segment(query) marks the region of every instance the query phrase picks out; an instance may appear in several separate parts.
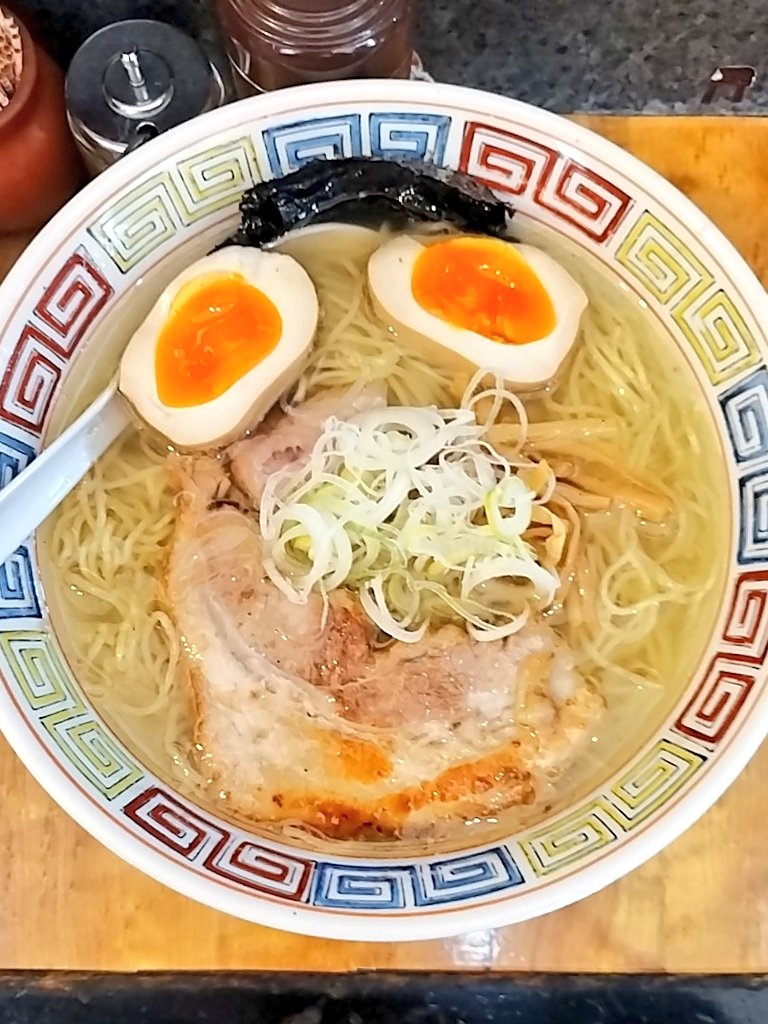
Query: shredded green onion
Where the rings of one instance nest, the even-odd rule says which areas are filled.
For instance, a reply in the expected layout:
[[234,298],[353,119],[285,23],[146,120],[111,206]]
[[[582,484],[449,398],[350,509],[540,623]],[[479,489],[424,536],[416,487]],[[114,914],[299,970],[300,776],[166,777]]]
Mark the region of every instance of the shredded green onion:
[[533,505],[549,497],[533,493],[518,473],[519,465],[501,456],[485,439],[488,424],[478,424],[473,408],[480,397],[493,397],[492,417],[503,400],[510,400],[525,418],[517,399],[500,386],[475,394],[475,381],[458,409],[380,406],[343,421],[330,417],[308,460],[270,475],[261,500],[260,525],[266,547],[265,568],[272,581],[295,603],[305,603],[313,589],[325,595],[342,585],[357,591],[363,610],[383,633],[408,643],[421,639],[432,620],[460,619],[476,640],[493,640],[513,634],[524,625],[532,604],[544,608],[552,602],[560,581],[556,573],[538,563],[536,552],[522,537],[531,524]]

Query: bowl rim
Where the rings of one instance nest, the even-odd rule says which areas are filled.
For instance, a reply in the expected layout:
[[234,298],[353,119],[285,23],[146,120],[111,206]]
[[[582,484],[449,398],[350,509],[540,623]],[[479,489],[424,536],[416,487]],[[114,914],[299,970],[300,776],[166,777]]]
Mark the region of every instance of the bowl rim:
[[[0,697],[0,728],[28,770],[69,816],[120,858],[170,888],[215,909],[260,924],[318,937],[370,941],[400,941],[429,939],[512,924],[557,910],[601,889],[655,855],[696,821],[720,796],[742,770],[768,732],[768,693],[761,694],[735,730],[738,741],[712,753],[700,778],[693,780],[675,804],[675,811],[649,823],[641,832],[627,835],[596,862],[575,867],[543,890],[512,891],[494,903],[444,909],[437,913],[415,906],[402,916],[385,917],[364,911],[336,912],[273,901],[216,886],[166,859],[158,850],[146,846],[120,825],[106,800],[86,795],[62,772],[56,759],[42,755],[24,714],[4,691]],[[558,115],[511,98],[455,85],[371,79],[300,86],[231,103],[175,128],[119,161],[87,186],[35,237],[0,286],[0,302],[25,292],[45,264],[48,253],[74,223],[126,188],[139,176],[212,135],[239,128],[248,132],[252,123],[299,108],[309,110],[354,99],[355,104],[406,103],[427,98],[435,104],[505,121],[515,116],[530,127],[547,126],[562,146],[592,155],[668,207],[715,257],[718,267],[727,266],[759,325],[768,325],[768,296],[750,267],[722,232],[677,188],[637,158],[590,129]]]

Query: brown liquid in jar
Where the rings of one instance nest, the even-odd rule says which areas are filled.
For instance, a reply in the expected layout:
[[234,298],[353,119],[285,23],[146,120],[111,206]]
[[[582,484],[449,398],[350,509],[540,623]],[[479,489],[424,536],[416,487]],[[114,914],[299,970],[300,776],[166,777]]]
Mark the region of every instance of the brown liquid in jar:
[[412,57],[413,0],[216,0],[216,6],[224,31],[237,90],[242,95],[306,83],[348,78],[408,78]]

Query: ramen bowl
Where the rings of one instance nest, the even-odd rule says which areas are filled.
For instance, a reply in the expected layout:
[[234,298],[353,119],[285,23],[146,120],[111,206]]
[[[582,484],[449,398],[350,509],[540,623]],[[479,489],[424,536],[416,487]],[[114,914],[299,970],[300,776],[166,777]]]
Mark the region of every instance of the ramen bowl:
[[69,665],[48,606],[44,546],[33,536],[0,568],[0,727],[29,770],[70,815],[120,857],[180,893],[243,919],[331,939],[416,940],[507,924],[550,912],[596,891],[651,857],[701,815],[734,779],[763,739],[768,724],[765,660],[768,638],[768,301],[759,283],[728,241],[684,196],[631,156],[580,126],[525,104],[468,89],[424,83],[355,81],[291,89],[234,104],[185,124],[120,161],[73,200],[30,245],[0,289],[0,466],[3,485],[28,465],[69,414],[71,390],[107,379],[129,334],[164,281],[223,237],[236,220],[239,197],[253,182],[287,174],[312,158],[350,155],[423,160],[471,174],[516,208],[521,221],[541,225],[601,265],[661,326],[665,341],[682,355],[718,436],[729,499],[712,513],[712,529],[728,539],[727,558],[713,628],[690,678],[674,681],[676,702],[648,736],[628,747],[617,769],[597,786],[513,835],[483,839],[480,832],[457,849],[421,849],[342,844],[322,853],[301,841],[277,841],[217,815],[160,779],[103,719]]

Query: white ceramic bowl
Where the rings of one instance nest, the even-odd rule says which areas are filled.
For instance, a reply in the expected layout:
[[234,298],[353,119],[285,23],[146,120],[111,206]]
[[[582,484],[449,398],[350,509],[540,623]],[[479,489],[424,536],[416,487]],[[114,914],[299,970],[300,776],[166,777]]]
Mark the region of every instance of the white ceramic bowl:
[[100,363],[90,342],[104,321],[125,309],[128,293],[147,276],[160,285],[180,263],[199,254],[234,221],[239,195],[256,179],[284,174],[313,156],[365,155],[424,158],[468,172],[492,186],[524,216],[544,223],[598,258],[654,312],[690,364],[719,436],[730,480],[730,506],[716,511],[715,528],[730,531],[728,568],[717,625],[700,663],[666,722],[604,785],[553,818],[507,840],[448,855],[378,859],[373,848],[333,860],[248,834],[169,790],[106,728],[68,667],[49,621],[32,537],[0,570],[0,726],[26,766],[69,814],[122,858],[182,893],[232,914],[281,928],[334,938],[408,940],[506,924],[551,911],[595,891],[649,858],[693,822],[727,788],[763,739],[768,723],[765,662],[768,639],[768,302],[762,288],[732,246],[688,200],[633,157],[575,124],[521,103],[475,91],[427,83],[355,81],[291,89],[223,108],[178,128],[126,158],[85,189],[34,241],[0,289],[0,479],[4,484],[30,461],[44,442],[67,378]]

